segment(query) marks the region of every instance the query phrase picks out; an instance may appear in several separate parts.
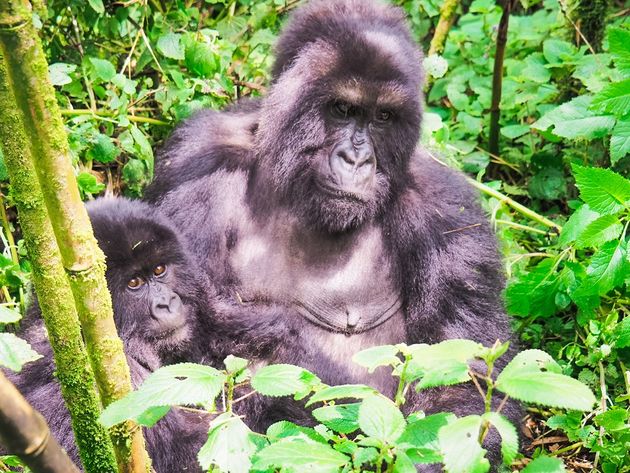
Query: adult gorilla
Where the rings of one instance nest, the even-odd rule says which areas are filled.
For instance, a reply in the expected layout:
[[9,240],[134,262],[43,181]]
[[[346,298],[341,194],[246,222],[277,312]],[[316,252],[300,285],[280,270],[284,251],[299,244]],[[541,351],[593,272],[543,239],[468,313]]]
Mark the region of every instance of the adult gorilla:
[[[344,368],[354,353],[370,346],[391,343],[432,343],[451,338],[469,338],[488,345],[511,336],[500,298],[503,280],[495,239],[472,191],[461,175],[438,164],[418,145],[421,117],[421,59],[400,9],[381,3],[358,0],[329,1],[318,0],[299,10],[280,37],[272,87],[262,102],[228,112],[202,112],[180,126],[165,147],[156,168],[156,180],[148,193],[193,241],[193,250],[208,268],[220,269],[213,277],[242,301],[276,301],[294,306],[304,318],[299,331],[307,345],[284,341],[271,361],[291,361],[316,371],[328,383],[366,382],[391,395],[396,383],[385,370],[370,377],[359,367]],[[410,401],[410,408],[429,412],[450,411],[461,415],[482,411],[481,399],[473,386],[456,386],[428,392]],[[518,408],[509,404],[504,412],[517,417]],[[489,438],[496,455],[497,436]]]

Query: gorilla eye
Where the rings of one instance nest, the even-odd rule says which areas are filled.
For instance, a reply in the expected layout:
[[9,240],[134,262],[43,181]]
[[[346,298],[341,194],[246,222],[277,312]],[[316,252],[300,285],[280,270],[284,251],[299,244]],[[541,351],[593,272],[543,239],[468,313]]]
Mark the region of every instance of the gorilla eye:
[[145,284],[145,282],[142,278],[138,277],[133,277],[135,278],[130,279],[127,284],[128,288],[135,290],[140,288],[141,286]]
[[333,108],[333,114],[339,118],[345,118],[354,114],[354,107],[346,102],[339,101],[334,103]]
[[155,276],[159,277],[165,274],[167,269],[166,265],[159,265],[154,268],[153,273]]
[[386,122],[390,120],[392,118],[393,114],[392,112],[385,110],[381,110],[377,112],[376,119],[379,122]]

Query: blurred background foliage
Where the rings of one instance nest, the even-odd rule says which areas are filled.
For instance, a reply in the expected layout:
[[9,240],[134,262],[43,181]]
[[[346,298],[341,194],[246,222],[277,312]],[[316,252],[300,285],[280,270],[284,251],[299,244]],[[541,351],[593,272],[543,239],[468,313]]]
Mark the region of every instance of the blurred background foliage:
[[[440,158],[485,184],[483,201],[502,243],[509,282],[505,300],[523,346],[542,348],[558,359],[566,373],[586,382],[602,400],[598,410],[588,415],[530,408],[522,428],[525,456],[534,457],[543,452],[562,457],[573,471],[630,471],[628,413],[630,394],[630,265],[627,248],[630,213],[630,167],[630,4],[622,0],[508,0],[511,11],[505,46],[500,109],[496,123],[491,123],[494,61],[505,0],[396,0],[407,11],[415,36],[426,53],[442,14],[449,32],[441,48],[425,59],[427,79],[423,142]],[[138,197],[152,177],[155,150],[176,123],[204,107],[221,108],[245,96],[263,94],[268,83],[275,37],[287,14],[300,1],[268,0],[69,0],[49,0],[46,5],[34,1],[34,21],[41,32],[59,102],[65,119],[78,183],[85,200],[103,194],[122,194]],[[27,302],[30,266],[20,238],[4,163],[0,160],[1,213],[3,250],[0,256],[0,324],[16,323]],[[488,153],[491,126],[499,128],[498,152]]]

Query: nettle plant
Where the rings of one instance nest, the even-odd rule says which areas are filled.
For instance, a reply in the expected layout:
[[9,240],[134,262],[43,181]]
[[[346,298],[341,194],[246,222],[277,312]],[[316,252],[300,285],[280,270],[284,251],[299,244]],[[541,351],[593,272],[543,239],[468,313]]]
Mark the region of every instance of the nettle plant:
[[[488,348],[470,340],[452,339],[433,345],[389,345],[374,347],[357,353],[352,360],[372,372],[379,367],[388,367],[399,381],[393,401],[367,385],[327,386],[312,372],[294,365],[282,364],[264,366],[252,375],[247,360],[231,356],[226,358],[224,370],[196,364],[186,363],[163,367],[149,376],[138,390],[109,406],[100,419],[108,428],[129,418],[146,427],[151,427],[174,406],[197,406],[210,414],[218,414],[210,424],[208,440],[199,452],[198,459],[203,469],[215,472],[355,472],[368,471],[402,473],[416,473],[415,465],[442,463],[448,472],[485,472],[491,469],[482,442],[492,426],[501,435],[503,463],[509,466],[517,456],[519,444],[516,427],[501,414],[504,401],[493,407],[491,402],[493,394],[498,393],[529,403],[581,411],[590,410],[596,400],[590,389],[582,383],[561,373],[561,368],[548,354],[539,350],[527,350],[518,354],[498,374],[495,368],[497,360],[507,352],[508,343],[498,343]],[[401,410],[410,389],[417,391],[467,382],[475,383],[486,407],[483,413],[459,418],[448,412],[426,415],[421,411],[405,416]],[[270,425],[265,435],[252,432],[234,410],[234,406],[254,393],[272,397],[291,396],[312,410],[315,427],[302,427],[286,420]],[[524,469],[530,473],[564,471],[561,460],[539,456]]]

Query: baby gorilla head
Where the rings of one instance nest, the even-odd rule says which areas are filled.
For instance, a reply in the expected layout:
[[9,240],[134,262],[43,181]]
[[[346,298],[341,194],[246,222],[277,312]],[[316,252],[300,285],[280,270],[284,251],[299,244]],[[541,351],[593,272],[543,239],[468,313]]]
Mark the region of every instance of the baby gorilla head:
[[[108,287],[112,295],[115,322],[121,339],[131,344],[143,342],[150,344],[162,360],[185,349],[192,336],[200,303],[204,300],[204,286],[200,272],[194,270],[194,265],[187,256],[179,238],[170,224],[157,210],[144,203],[119,198],[97,200],[87,205],[95,236],[106,257],[107,270],[106,275]],[[128,353],[133,356],[134,347],[127,347]]]

